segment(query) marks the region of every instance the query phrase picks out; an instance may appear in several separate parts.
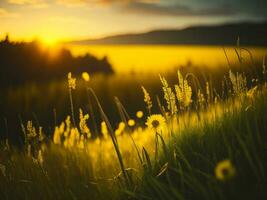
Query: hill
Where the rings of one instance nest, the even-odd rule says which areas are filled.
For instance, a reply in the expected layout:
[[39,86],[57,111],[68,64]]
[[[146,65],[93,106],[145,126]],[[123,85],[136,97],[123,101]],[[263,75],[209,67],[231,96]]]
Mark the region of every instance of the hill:
[[86,45],[91,44],[103,44],[122,45],[131,44],[172,45],[235,45],[238,37],[239,37],[243,45],[250,46],[267,46],[267,22],[255,23],[248,22],[244,23],[227,24],[212,26],[194,26],[179,30],[156,30],[145,33],[133,34],[128,34],[116,35],[94,40],[92,39],[76,41],[69,42],[72,44]]

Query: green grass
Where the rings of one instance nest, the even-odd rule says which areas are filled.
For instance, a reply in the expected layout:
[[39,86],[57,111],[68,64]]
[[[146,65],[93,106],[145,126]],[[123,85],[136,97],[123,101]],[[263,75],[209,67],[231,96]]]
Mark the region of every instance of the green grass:
[[[267,181],[266,177],[267,169],[267,117],[266,113],[267,109],[267,98],[266,94],[260,94],[252,103],[243,102],[240,111],[232,111],[228,113],[224,113],[222,117],[215,120],[215,122],[205,124],[203,128],[191,129],[184,130],[179,137],[175,137],[168,146],[167,155],[163,154],[157,166],[154,170],[154,177],[147,174],[143,176],[142,183],[133,195],[137,199],[236,199],[265,199],[267,196],[266,187],[267,189]],[[216,164],[225,159],[230,159],[236,169],[236,175],[230,180],[222,182],[216,179],[214,172]],[[159,169],[164,163],[168,164],[163,173]],[[158,178],[155,175],[160,173],[161,174]]]
[[[29,111],[31,106],[47,106],[46,101],[50,102],[49,98],[58,97],[58,103],[64,113],[54,112],[54,119],[46,118],[51,128],[44,126],[44,133],[48,133],[44,140],[40,139],[39,122],[38,117],[33,113],[34,121],[32,127],[31,123],[25,124],[23,118],[20,124],[22,131],[6,129],[6,134],[9,138],[15,135],[24,139],[20,147],[14,145],[8,140],[2,142],[0,148],[0,199],[18,199],[71,200],[90,199],[101,200],[112,199],[116,200],[133,199],[168,200],[175,199],[182,200],[217,199],[221,200],[232,199],[262,199],[267,198],[267,136],[267,101],[266,72],[259,67],[259,73],[243,75],[232,73],[222,85],[221,79],[216,80],[216,76],[209,78],[202,74],[202,80],[199,75],[182,75],[178,73],[178,84],[177,77],[168,82],[161,78],[162,86],[161,95],[157,98],[159,92],[155,79],[142,83],[138,76],[131,80],[126,80],[126,77],[108,78],[101,76],[87,85],[79,81],[77,85],[79,90],[69,89],[69,95],[74,104],[60,102],[68,98],[68,86],[65,82],[43,86],[43,90],[33,87],[15,90],[10,93],[10,105],[19,106],[17,95],[24,95],[28,106],[23,108]],[[156,129],[146,124],[152,117],[151,113],[140,119],[132,117],[138,109],[145,110],[145,103],[142,107],[137,103],[143,99],[140,85],[147,86],[153,102],[152,113],[161,113],[160,129]],[[87,106],[94,107],[94,112],[98,111],[98,118],[94,119],[90,108],[83,108],[84,114],[90,112],[89,127],[95,137],[88,136],[82,130],[76,104],[83,105],[83,100]],[[116,134],[117,123],[112,122],[119,118],[114,117],[115,105],[111,106],[112,98],[117,90],[122,92],[124,99],[116,98],[117,114],[126,125],[121,134]],[[67,112],[74,115],[72,121],[65,122],[62,132],[60,123]],[[229,167],[221,171],[221,178],[215,170],[222,166],[225,160]],[[127,126],[127,120],[134,118],[136,123],[133,127]],[[101,130],[98,125],[104,121],[106,125],[106,131]],[[129,116],[123,105],[126,100],[126,108],[132,104]],[[31,99],[31,93],[38,98],[32,102],[27,100]],[[260,77],[256,83],[251,78]],[[199,91],[205,101],[200,101]],[[232,170],[228,178],[226,173]],[[98,120],[97,124],[93,124],[94,120]],[[256,85],[253,90],[247,90]],[[98,126],[94,130],[93,125]],[[79,146],[82,141],[83,147]],[[102,104],[102,100],[107,103]]]
[[[267,95],[265,91],[261,91],[253,100],[239,98],[240,108],[233,108],[226,112],[226,107],[232,103],[225,103],[223,115],[211,121],[206,121],[203,125],[195,127],[188,122],[187,128],[175,133],[164,148],[159,137],[160,158],[153,161],[153,156],[143,157],[143,166],[148,166],[135,170],[128,169],[127,173],[133,180],[130,186],[126,186],[122,176],[116,173],[121,171],[116,160],[112,163],[107,163],[103,160],[97,163],[97,167],[93,167],[94,160],[90,160],[82,151],[73,152],[56,146],[52,144],[46,147],[43,166],[37,163],[23,152],[14,148],[9,149],[4,145],[1,151],[1,164],[6,167],[6,176],[0,173],[0,191],[1,199],[123,199],[230,199],[263,199],[267,197],[266,189],[267,185],[266,175],[267,171]],[[214,172],[216,164],[225,159],[230,159],[236,170],[235,176],[226,181],[220,181],[216,179]]]

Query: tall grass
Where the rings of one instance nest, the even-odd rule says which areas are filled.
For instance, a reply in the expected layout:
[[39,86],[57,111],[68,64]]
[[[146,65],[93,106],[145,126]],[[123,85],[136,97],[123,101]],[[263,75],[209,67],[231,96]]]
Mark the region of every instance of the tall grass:
[[[144,87],[139,86],[141,98],[144,100],[143,111],[147,108],[147,115],[136,117],[128,113],[122,101],[116,96],[115,102],[120,118],[120,123],[115,126],[110,120],[96,93],[91,87],[90,82],[83,84],[85,96],[94,110],[90,109],[90,115],[84,113],[84,109],[80,109],[79,119],[75,114],[74,108],[76,89],[76,78],[69,75],[68,82],[65,86],[69,93],[71,115],[60,123],[58,119],[54,119],[56,125],[50,129],[51,138],[36,120],[25,123],[21,119],[21,126],[24,140],[21,150],[5,141],[1,144],[0,177],[0,196],[4,199],[155,199],[261,199],[267,196],[265,189],[267,185],[266,131],[267,125],[267,94],[264,80],[253,82],[246,74],[230,71],[223,78],[223,85],[221,90],[215,87],[215,82],[205,76],[202,81],[195,74],[178,71],[173,82],[169,83],[165,77],[160,76],[158,82],[162,84],[161,98],[151,98],[154,93]],[[101,128],[97,127],[98,131],[94,131],[88,121],[97,119],[91,117],[98,112],[100,117],[98,123],[94,122],[94,126],[101,124]],[[236,50],[241,61],[240,50]],[[254,79],[262,79],[262,77],[253,76]],[[265,63],[261,71],[264,72]],[[137,101],[135,97],[131,101]]]

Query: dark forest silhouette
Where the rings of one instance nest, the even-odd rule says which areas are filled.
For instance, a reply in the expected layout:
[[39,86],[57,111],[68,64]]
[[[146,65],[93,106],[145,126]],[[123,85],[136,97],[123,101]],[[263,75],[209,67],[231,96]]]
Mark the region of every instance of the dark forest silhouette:
[[109,73],[113,73],[113,70],[106,57],[99,59],[89,54],[86,54],[82,56],[74,57],[69,50],[63,48],[59,50],[54,58],[51,58],[51,53],[49,49],[43,50],[45,49],[40,48],[40,44],[38,41],[28,42],[11,42],[7,35],[5,40],[0,41],[0,83],[2,88],[10,87],[15,86],[29,82],[38,82],[64,78],[68,72],[72,72],[74,74],[80,74],[85,71],[91,73],[95,73],[99,72],[107,74]]

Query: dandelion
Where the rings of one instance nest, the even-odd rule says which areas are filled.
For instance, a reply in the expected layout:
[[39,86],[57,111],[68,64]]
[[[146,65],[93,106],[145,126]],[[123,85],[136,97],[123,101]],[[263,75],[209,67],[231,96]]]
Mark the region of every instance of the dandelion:
[[157,132],[161,132],[166,126],[166,121],[164,117],[160,114],[154,114],[150,116],[149,116],[147,120],[146,124],[150,129],[155,131]]
[[74,78],[73,79],[72,74],[70,71],[68,74],[68,84],[69,88],[75,90],[76,88],[76,78]]
[[221,181],[225,181],[230,179],[235,175],[236,171],[234,167],[229,159],[225,159],[227,160],[224,160],[218,163],[215,169],[215,175],[217,179]]
[[164,99],[165,99],[167,103],[167,107],[168,109],[171,113],[173,116],[177,111],[177,109],[175,97],[174,93],[172,91],[171,87],[169,87],[168,83],[165,78],[160,76],[160,80],[163,86],[162,88],[164,93]]
[[128,120],[128,124],[131,128],[132,127],[135,125],[135,120],[131,119]]
[[136,115],[137,119],[138,117],[139,119],[143,117],[143,112],[141,111],[137,111]]
[[90,77],[88,73],[87,72],[83,72],[82,75],[82,79],[87,82],[89,82],[90,81]]
[[144,94],[144,102],[146,103],[147,107],[149,113],[151,113],[152,103],[151,98],[149,94],[146,89],[142,86],[143,87],[141,87]]

